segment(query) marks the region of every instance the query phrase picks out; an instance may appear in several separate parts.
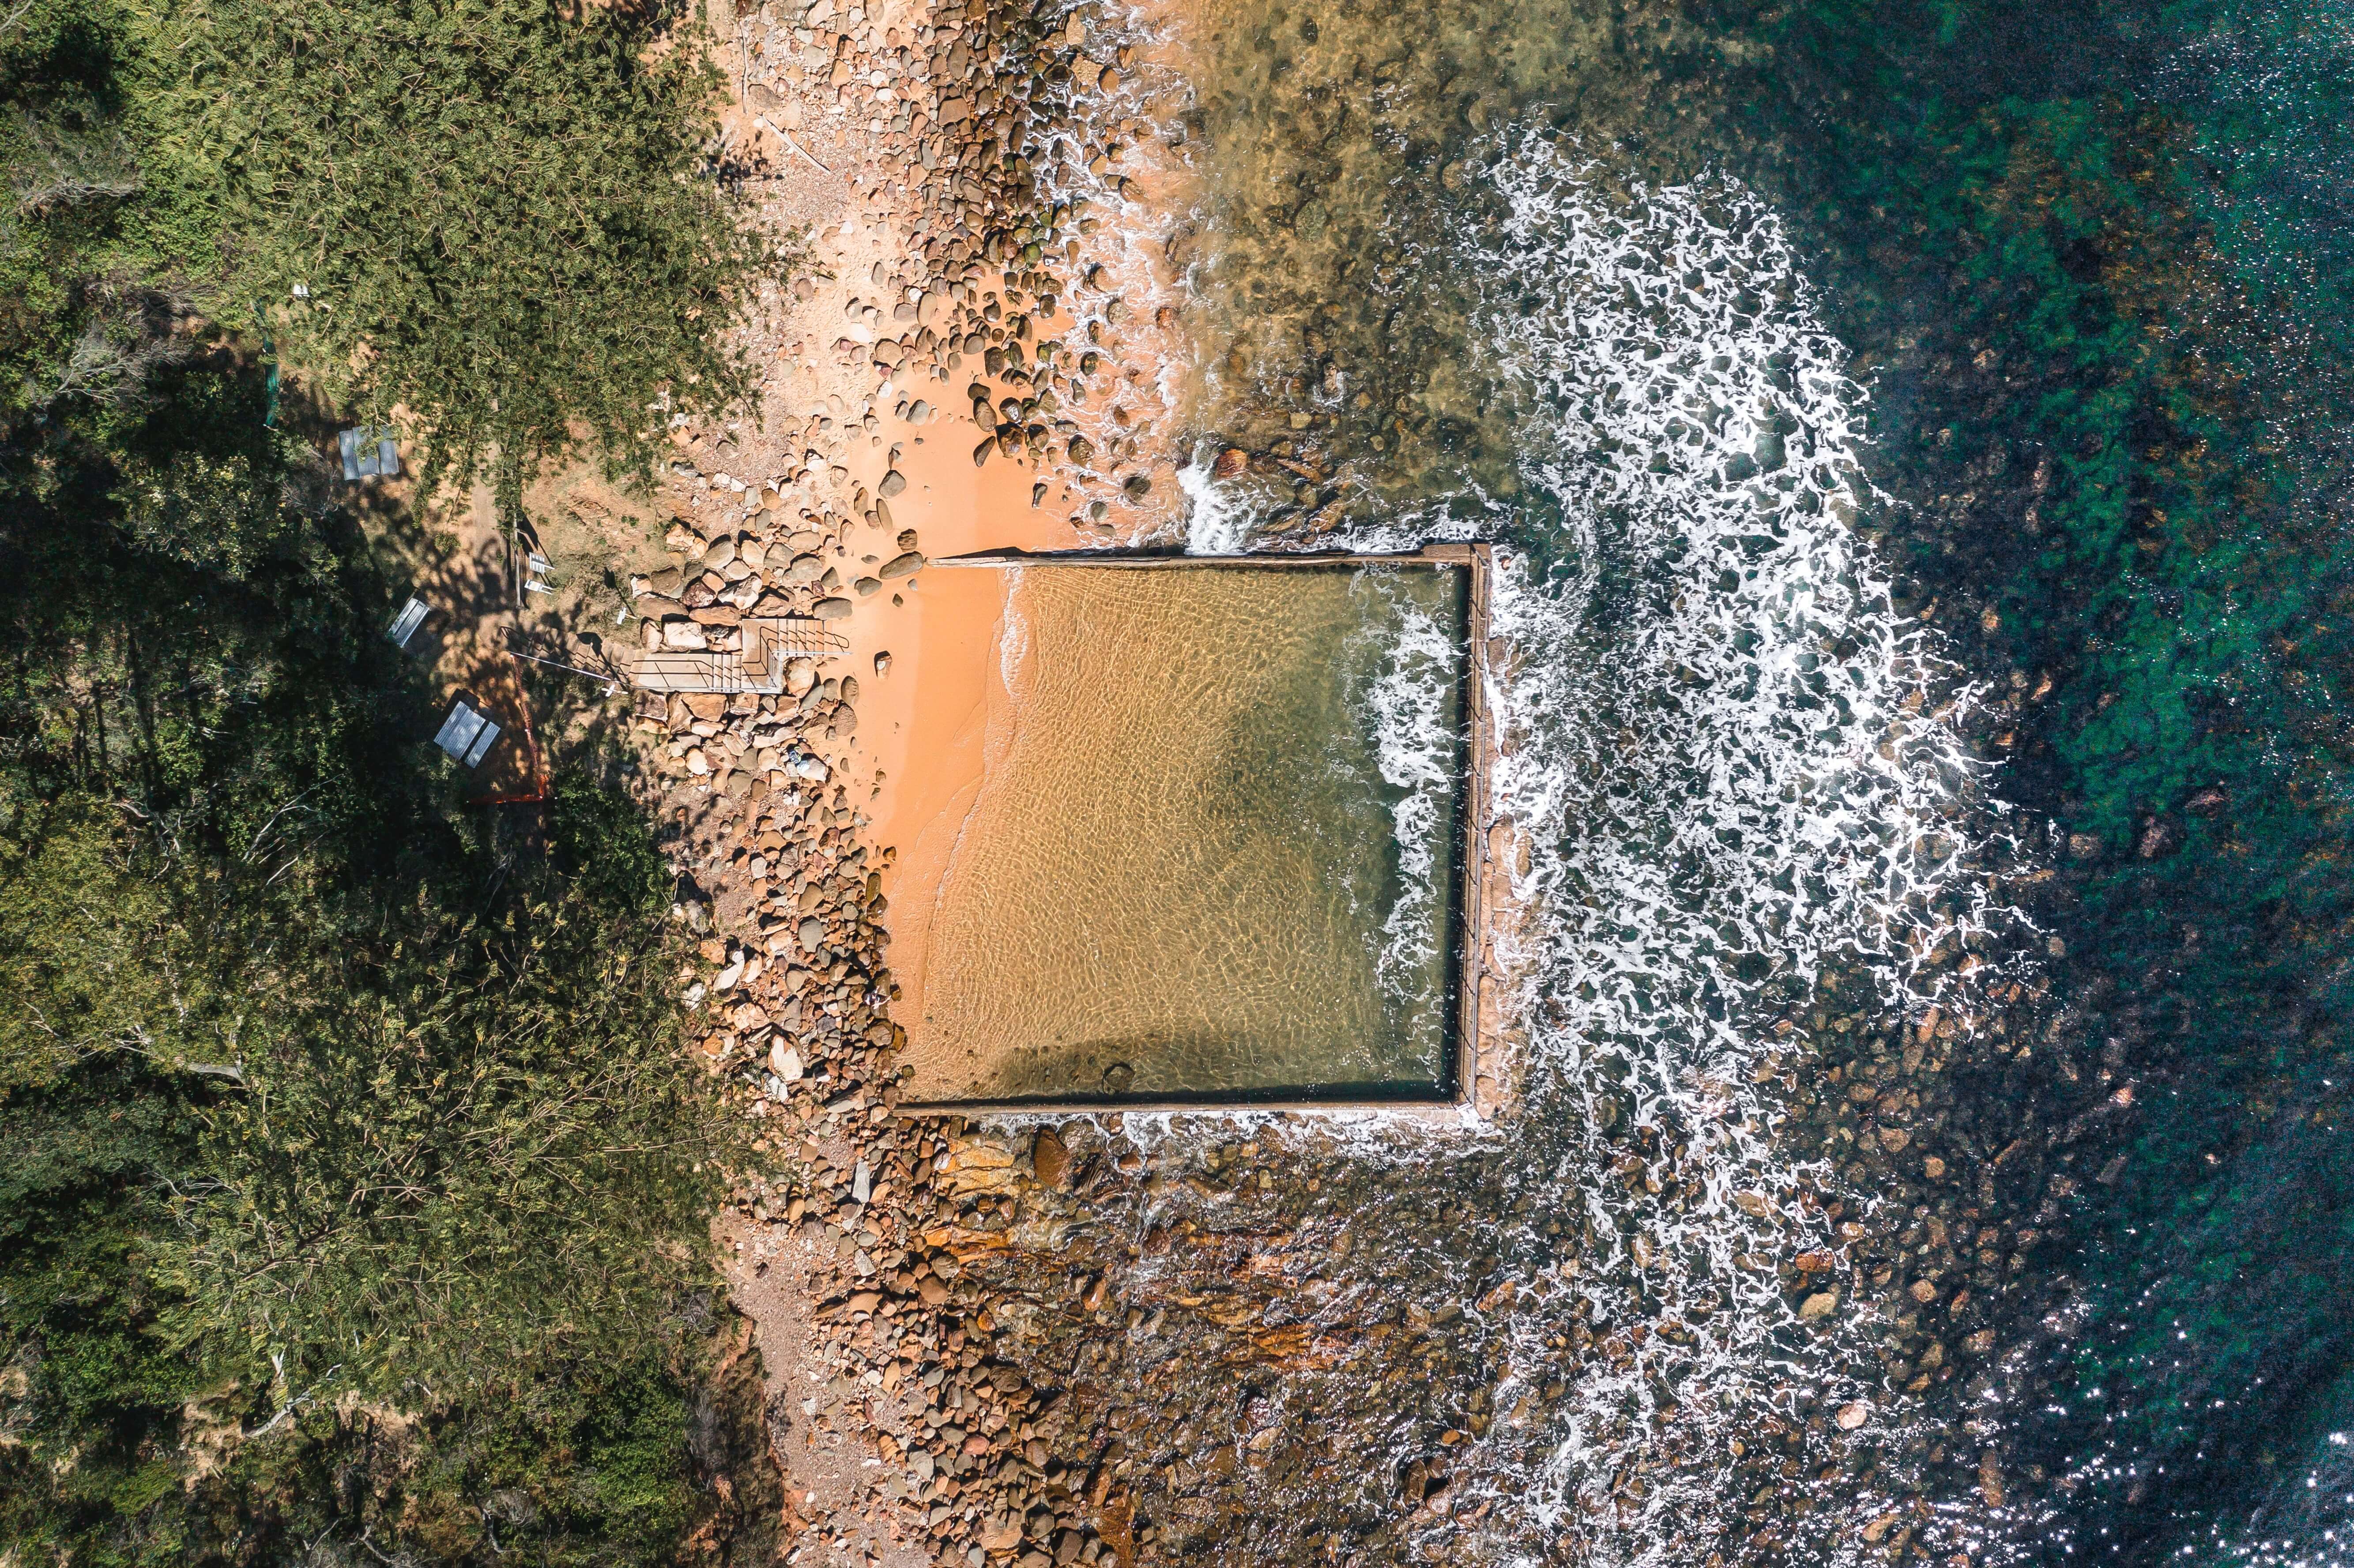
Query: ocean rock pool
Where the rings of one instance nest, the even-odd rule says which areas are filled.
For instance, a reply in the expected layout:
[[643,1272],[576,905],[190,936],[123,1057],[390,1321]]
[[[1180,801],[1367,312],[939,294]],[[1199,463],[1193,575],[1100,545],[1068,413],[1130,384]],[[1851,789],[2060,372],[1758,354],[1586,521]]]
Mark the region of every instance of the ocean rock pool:
[[1449,1100],[1469,1079],[1463,954],[1469,911],[1463,860],[1478,749],[1470,663],[1478,563],[1462,546],[1392,558],[974,557],[1002,582],[978,776],[952,813],[936,874],[901,884],[892,968],[908,985],[909,1100],[923,1104],[1127,1105]]

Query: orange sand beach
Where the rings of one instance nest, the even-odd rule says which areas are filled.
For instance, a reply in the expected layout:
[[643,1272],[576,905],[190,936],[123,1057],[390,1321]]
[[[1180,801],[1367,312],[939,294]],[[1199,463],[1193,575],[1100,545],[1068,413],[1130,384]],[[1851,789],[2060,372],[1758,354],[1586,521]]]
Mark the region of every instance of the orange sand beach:
[[[892,856],[884,871],[891,938],[885,955],[901,994],[893,1011],[900,1018],[919,1017],[925,946],[931,906],[982,773],[990,660],[1002,608],[1003,578],[994,572],[924,571],[899,590],[905,604],[880,606],[851,620],[849,667],[865,674],[887,653],[887,665],[864,690],[854,779],[880,768],[882,784],[868,810],[874,821],[869,838]],[[1059,515],[1029,504],[1035,471],[995,457],[976,471],[960,440],[970,424],[909,434],[900,470],[909,481],[898,509],[917,526],[926,554],[934,558],[988,548],[1067,549],[1081,542]]]

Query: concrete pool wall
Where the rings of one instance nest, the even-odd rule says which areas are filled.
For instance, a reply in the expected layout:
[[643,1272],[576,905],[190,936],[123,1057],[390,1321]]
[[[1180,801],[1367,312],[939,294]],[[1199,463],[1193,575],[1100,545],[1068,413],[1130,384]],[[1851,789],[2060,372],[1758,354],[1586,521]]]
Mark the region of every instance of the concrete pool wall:
[[[893,1012],[908,1033],[907,1103],[947,1110],[1450,1106],[1493,1090],[1482,1073],[1483,906],[1490,873],[1488,600],[1492,558],[1485,546],[1435,546],[1411,554],[1219,556],[992,552],[930,564],[1001,579],[1004,609],[990,639],[964,655],[991,659],[987,744],[974,748],[973,775],[894,889],[891,966],[907,994]],[[1335,717],[1343,696],[1358,719],[1381,707],[1382,733]],[[1398,726],[1421,747],[1401,762]],[[1443,629],[1447,662],[1433,657],[1432,635]]]

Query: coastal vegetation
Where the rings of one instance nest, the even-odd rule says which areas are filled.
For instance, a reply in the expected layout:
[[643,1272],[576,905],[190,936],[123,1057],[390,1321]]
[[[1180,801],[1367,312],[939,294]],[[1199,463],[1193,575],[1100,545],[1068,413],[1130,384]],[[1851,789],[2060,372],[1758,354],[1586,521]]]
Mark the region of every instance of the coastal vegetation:
[[[749,390],[722,327],[779,260],[706,162],[716,82],[685,16],[663,5],[0,0],[0,1539],[59,1562],[666,1561],[766,1546],[760,1381],[711,1266],[708,1216],[755,1157],[680,1048],[671,874],[621,760],[590,746],[557,757],[555,796],[538,815],[493,818],[424,741],[439,709],[382,632],[417,554],[417,521],[329,470],[337,428],[397,419],[426,456],[428,486],[487,478],[511,508],[535,469],[580,455],[645,471],[673,417],[726,409]],[[1266,408],[1239,410],[1221,462],[1269,490],[1275,529],[1341,526],[1358,475],[1413,500],[1453,491],[1510,501],[1515,538],[1541,562],[1562,533],[1518,471],[1522,432],[1465,371],[1479,313],[1416,271],[1500,221],[1483,159],[1543,120],[1659,185],[1718,170],[1764,194],[1872,391],[1871,478],[1902,503],[1870,518],[1899,592],[1977,685],[1992,792],[2033,825],[2034,963],[2062,1008],[2031,1039],[1978,1033],[1965,1054],[1860,1001],[1772,993],[1801,1037],[1848,1037],[1805,1071],[1827,1152],[1862,1102],[1825,1069],[1920,1085],[1850,1169],[1900,1218],[1851,1250],[1857,1273],[1939,1272],[1946,1316],[1880,1343],[1928,1412],[1879,1478],[1797,1462],[1866,1400],[1765,1429],[1732,1497],[1766,1555],[1775,1523],[1873,1489],[1982,1497],[2028,1549],[2142,1560],[2228,1533],[2327,1461],[2353,1367],[2345,97],[2354,41],[2309,0],[2029,6],[2010,0],[1254,13],[1201,110],[1165,128],[1122,117],[1063,145],[1131,64],[1102,18],[977,5],[894,39],[878,17],[726,16],[769,81],[747,94],[840,94],[932,220],[915,275],[862,261],[825,299],[839,369],[967,360],[978,450],[1097,450],[1058,420],[1102,357],[1032,332],[1024,297],[1101,312],[1056,183],[1133,152],[1267,139],[1218,239],[1266,244],[1216,362]],[[1086,1128],[1025,1149],[887,1114],[896,1106],[885,908],[847,784],[782,805],[778,741],[848,738],[857,683],[811,678],[758,712],[680,701],[645,727],[758,915],[759,955],[827,955],[790,991],[737,948],[701,1044],[769,1124],[770,1158],[871,1107],[845,1157],[754,1185],[753,1214],[812,1244],[837,1296],[814,1422],[869,1425],[875,1378],[930,1392],[894,1477],[944,1550],[1414,1552],[1500,1452],[1556,1448],[1563,1403],[1635,1363],[1660,1300],[1640,1238],[1628,1323],[1557,1320],[1560,1376],[1497,1401],[1517,1282],[1584,1249],[1604,1301],[1590,1168],[1526,1128],[1512,1156],[1406,1181],[1349,1148],[1163,1150]],[[819,574],[887,493],[820,514],[820,446],[867,440],[867,408],[812,405],[783,447],[693,441],[716,505],[638,613],[687,628],[688,562],[771,572],[796,611],[863,589]],[[1649,1375],[1621,1383],[1641,1470],[1600,1477],[1594,1527],[1701,1532],[1653,1464],[1723,1478]],[[1659,1136],[1606,1094],[1595,1126],[1661,1203],[1684,1202]],[[1282,1225],[1351,1287],[1324,1339],[1296,1280],[1262,1265]],[[1829,1332],[1843,1304],[1812,1266],[1766,1260],[1800,1321]],[[920,57],[968,121],[875,90]],[[1254,1281],[1248,1308],[1198,1315],[1172,1283]],[[1416,118],[1412,136],[1341,134],[1365,101]],[[875,287],[949,301],[944,337]],[[2003,1381],[1999,1452],[1970,1407]],[[1103,466],[1140,456],[1127,402]],[[1398,159],[1399,178],[1363,178],[1360,145]]]
[[652,1563],[757,1538],[777,1514],[748,1458],[766,1446],[759,1382],[712,1268],[707,1219],[748,1155],[677,1038],[681,947],[664,857],[618,758],[588,745],[552,758],[552,796],[535,815],[486,815],[429,742],[438,698],[382,633],[423,545],[417,519],[329,468],[336,425],[399,411],[439,481],[488,473],[512,493],[535,465],[578,450],[642,465],[653,403],[709,408],[738,387],[720,336],[735,287],[765,258],[699,167],[714,84],[675,16],[507,3],[303,6],[32,0],[0,16],[0,154],[11,183],[0,236],[0,1539],[58,1563],[361,1559]]
[[375,418],[398,407],[440,476],[463,482],[489,458],[510,490],[536,464],[581,450],[642,468],[663,411],[720,408],[743,391],[743,370],[719,333],[749,274],[785,258],[747,227],[705,164],[717,79],[684,11],[672,7],[586,7],[578,16],[525,0],[445,0],[432,5],[163,5],[142,0],[37,0],[15,10],[0,47],[9,112],[4,138],[13,200],[4,361],[11,408],[31,414],[58,397],[106,398],[133,391],[191,313],[264,355],[275,350],[346,414]]

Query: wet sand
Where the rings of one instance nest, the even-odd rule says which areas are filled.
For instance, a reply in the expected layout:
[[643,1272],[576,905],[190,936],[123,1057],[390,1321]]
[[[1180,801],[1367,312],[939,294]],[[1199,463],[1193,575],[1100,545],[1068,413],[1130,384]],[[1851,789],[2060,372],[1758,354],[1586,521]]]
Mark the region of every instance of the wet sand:
[[[918,1016],[932,898],[981,778],[988,673],[1002,608],[1001,582],[996,572],[926,569],[893,588],[904,603],[877,605],[850,620],[851,652],[843,664],[862,679],[861,727],[851,760],[853,780],[882,779],[868,795],[869,842],[885,850],[884,888],[890,907],[888,962],[901,995],[893,1007],[896,1017]],[[981,433],[968,419],[950,415],[907,435],[901,468],[909,486],[894,503],[896,519],[917,530],[924,553],[932,559],[986,548],[1067,549],[1081,542],[1060,515],[1029,504],[1035,471],[995,456],[975,470],[969,452]],[[880,654],[888,654],[887,670],[875,673]]]

